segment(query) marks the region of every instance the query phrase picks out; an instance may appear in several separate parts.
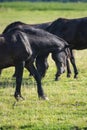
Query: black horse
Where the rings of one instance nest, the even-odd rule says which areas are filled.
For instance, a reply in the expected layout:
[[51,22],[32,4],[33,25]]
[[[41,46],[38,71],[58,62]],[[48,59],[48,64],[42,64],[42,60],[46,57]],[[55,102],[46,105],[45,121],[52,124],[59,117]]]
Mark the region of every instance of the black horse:
[[[85,17],[81,18],[69,19],[63,18],[59,18],[51,23],[49,22],[48,24],[47,22],[48,26],[46,24],[46,29],[45,30],[62,38],[68,42],[72,47],[70,49],[70,53],[71,55],[70,60],[74,68],[74,74],[75,72],[74,78],[77,78],[78,72],[75,62],[74,54],[73,53],[73,49],[78,50],[80,50],[87,49],[87,25],[86,27],[87,23],[87,17]],[[69,68],[68,72],[70,72],[70,68],[68,63],[67,66],[68,64],[68,70]]]
[[[64,18],[59,18],[56,20],[52,22],[44,23],[45,24],[31,25],[38,28],[39,26],[39,28],[43,28],[45,30],[62,38],[68,42],[72,47],[71,46],[70,53],[71,55],[70,60],[74,68],[74,74],[75,72],[74,78],[76,78],[78,74],[78,72],[77,68],[75,64],[75,59],[73,53],[72,49],[73,50],[74,49],[79,50],[86,49],[87,47],[87,25],[86,27],[87,23],[87,17],[83,17],[85,18],[68,19]],[[22,25],[27,27],[30,25],[19,22],[15,22],[13,23],[8,26],[7,27],[4,31],[3,33],[7,30],[8,30],[15,26],[15,25],[20,26],[22,23]],[[67,61],[68,74],[67,74],[69,77],[71,72],[70,69],[68,62]],[[37,66],[39,66],[38,62],[41,60],[37,60],[36,59],[37,68],[40,68]],[[41,58],[39,55],[39,59]],[[48,61],[46,60],[45,60],[46,62]],[[36,58],[38,59],[38,57]],[[47,66],[47,63],[46,64]]]
[[87,23],[87,17],[83,17],[85,18],[68,19],[64,18],[59,18],[56,20],[51,23],[53,24],[51,24],[45,29],[51,33],[56,35],[64,39],[65,40],[72,46],[70,50],[71,54],[71,55],[70,59],[72,64],[74,68],[74,74],[75,72],[74,78],[77,78],[78,72],[77,68],[75,64],[75,60],[73,52],[73,49],[79,50],[86,49],[87,47],[87,25],[86,27]]
[[[32,27],[43,29],[48,31],[49,32],[47,29],[48,29],[48,28],[52,23],[51,22],[40,24],[31,25],[20,22],[16,22],[9,24],[5,29],[3,32],[3,34],[7,32],[13,28],[15,27],[19,27],[22,26],[20,27],[24,29],[27,28],[27,30],[30,26],[34,26]],[[48,66],[47,58],[48,56],[44,54],[43,57],[41,54],[37,56],[36,59],[36,65],[37,69],[41,76],[42,77],[44,77],[46,72],[46,69],[47,71],[49,64]],[[67,61],[67,77],[70,77],[71,72],[68,59],[70,58],[71,60],[71,55],[69,49],[68,51],[68,57],[66,63]],[[57,74],[56,72],[55,80],[58,80],[60,75],[60,72],[58,70],[59,70],[57,65],[56,63],[57,69]],[[13,76],[14,78],[16,75],[16,69],[15,72]],[[55,62],[54,58],[53,59]],[[30,72],[31,74],[31,69]]]
[[1,35],[0,38],[0,69],[7,68],[5,67],[15,66],[17,71],[16,76],[16,88],[15,93],[14,95],[17,100],[22,97],[21,94],[21,86],[23,71],[24,65],[25,63],[26,68],[31,71],[37,83],[37,88],[38,96],[43,99],[47,99],[46,95],[44,94],[43,89],[41,83],[41,77],[33,64],[35,59],[38,55],[49,55],[49,53],[51,53],[56,62],[57,66],[58,65],[60,72],[61,73],[63,73],[65,70],[67,55],[67,51],[68,43],[62,39],[54,35],[44,31],[40,29],[36,29],[30,26],[28,29],[22,29],[21,25],[19,28],[14,28],[10,30],[6,33]]

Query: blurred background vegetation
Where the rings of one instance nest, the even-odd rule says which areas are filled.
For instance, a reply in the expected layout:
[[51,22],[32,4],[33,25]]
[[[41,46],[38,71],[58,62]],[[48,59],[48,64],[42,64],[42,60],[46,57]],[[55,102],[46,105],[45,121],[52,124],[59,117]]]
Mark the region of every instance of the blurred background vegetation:
[[87,2],[87,0],[4,0],[0,0],[0,2],[7,2],[20,1],[25,1],[38,2],[43,1],[44,2],[48,2],[49,1],[49,2],[53,1],[58,2]]

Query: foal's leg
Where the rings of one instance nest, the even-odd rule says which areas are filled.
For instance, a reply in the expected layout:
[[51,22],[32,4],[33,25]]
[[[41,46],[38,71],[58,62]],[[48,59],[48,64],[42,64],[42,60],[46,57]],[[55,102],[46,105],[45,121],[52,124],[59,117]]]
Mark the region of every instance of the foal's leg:
[[58,54],[57,53],[53,53],[52,56],[52,58],[55,62],[57,68],[57,72],[55,76],[55,81],[58,81],[60,76],[61,76],[61,74],[65,72],[65,66],[64,68],[63,63],[60,62],[58,56]]
[[70,50],[71,54],[70,60],[72,65],[73,65],[74,71],[75,75],[74,73],[74,78],[77,78],[78,72],[75,62],[75,60],[74,55],[72,50]]
[[62,64],[62,63],[55,61],[57,68],[57,72],[55,76],[55,81],[58,81],[62,73],[63,73],[66,71],[62,68],[64,67],[59,67],[63,65]]
[[28,62],[26,65],[27,70],[30,70],[31,68],[31,72],[37,83],[37,87],[38,97],[43,99],[45,100],[49,99],[45,96],[41,83],[41,78],[38,72],[34,66],[33,63],[31,66]]
[[17,72],[16,75],[16,87],[14,97],[15,97],[17,101],[21,98],[23,98],[21,95],[21,86],[23,73],[24,63],[22,62],[19,63],[15,65],[17,71],[15,72]]
[[68,59],[66,59],[66,63],[67,69],[67,77],[70,77],[71,73],[70,66]]
[[37,70],[39,73],[41,77],[41,78],[45,76],[46,72],[46,70],[47,70],[49,66],[47,61],[47,57],[42,57],[44,58],[38,57],[36,59],[36,66]]

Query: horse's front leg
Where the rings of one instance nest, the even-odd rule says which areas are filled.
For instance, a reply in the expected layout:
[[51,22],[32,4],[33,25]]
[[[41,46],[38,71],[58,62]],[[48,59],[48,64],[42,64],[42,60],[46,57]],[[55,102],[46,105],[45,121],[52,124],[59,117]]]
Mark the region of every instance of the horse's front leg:
[[74,55],[72,50],[70,50],[71,54],[70,60],[72,65],[73,65],[74,71],[75,75],[74,73],[74,78],[77,78],[78,72],[75,61]]
[[66,61],[67,71],[67,77],[70,77],[71,75],[70,65],[67,57]]
[[24,62],[21,62],[15,65],[16,69],[16,88],[14,96],[15,97],[17,101],[21,98],[23,99],[23,97],[21,95],[21,88],[22,78],[23,74]]
[[38,97],[45,100],[49,100],[48,99],[45,95],[42,87],[41,81],[41,77],[36,69],[32,63],[31,65],[27,62],[26,66],[24,66],[28,69],[26,70],[31,70],[31,72],[37,83],[37,89]]
[[[54,53],[52,53],[52,59],[53,59],[55,63],[57,68],[57,72],[55,76],[55,81],[58,81],[61,75],[61,74],[65,72],[65,65],[60,61],[61,55],[59,56],[60,55],[56,52]],[[59,57],[60,57],[60,58],[59,59]]]
[[57,68],[57,72],[55,76],[55,81],[58,81],[60,78],[61,74],[65,72],[65,66],[64,68],[61,62],[57,62],[55,61]]
[[45,77],[46,72],[49,66],[47,61],[47,57],[40,58],[42,57],[38,56],[40,57],[37,56],[36,61],[36,66],[37,70],[39,73],[41,77],[41,80],[44,76]]

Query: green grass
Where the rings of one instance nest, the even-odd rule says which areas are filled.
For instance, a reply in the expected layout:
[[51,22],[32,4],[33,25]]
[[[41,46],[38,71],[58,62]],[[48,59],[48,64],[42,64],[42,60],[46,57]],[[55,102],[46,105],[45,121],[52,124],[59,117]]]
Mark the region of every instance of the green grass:
[[54,2],[48,3],[37,3],[25,2],[19,3],[21,2],[13,2],[9,3],[5,2],[6,3],[0,3],[0,32],[2,32],[5,27],[12,22],[16,21],[20,21],[18,20],[28,23],[41,23],[45,22],[52,21],[60,17],[71,18],[86,17],[87,15],[87,3],[58,3],[59,2],[53,3]]
[[[27,70],[24,71],[22,87],[22,95],[24,96],[25,100],[23,101],[17,102],[15,107],[13,107],[13,105],[15,101],[14,97],[13,97],[15,89],[15,79],[11,77],[14,71],[14,68],[5,69],[2,74],[0,78],[0,130],[87,130],[87,70],[87,50],[82,50],[84,51],[75,51],[75,53],[76,61],[79,72],[78,79],[73,79],[73,68],[71,67],[72,71],[72,75],[70,79],[66,78],[66,73],[62,75],[60,81],[56,82],[54,81],[54,77],[56,72],[56,68],[54,63],[49,56],[49,64],[50,66],[47,72],[46,77],[42,80],[42,84],[45,92],[49,98],[50,99],[49,101],[45,101],[39,100],[37,94],[36,83],[33,78],[34,77],[29,77],[29,72],[28,74]],[[16,21],[20,21],[28,23],[40,23],[55,20],[56,18],[63,17],[69,18],[86,17],[87,15],[87,11],[86,2],[85,4],[81,3],[75,4],[75,6],[72,5],[72,3],[65,4],[59,3],[51,3],[51,5],[47,6],[48,3],[43,4],[43,6],[39,6],[43,3],[21,3],[23,4],[17,3],[0,3],[0,32],[2,32],[5,27],[10,23]],[[28,4],[31,4],[31,9],[30,7],[28,11]],[[43,9],[48,7],[47,11]],[[70,8],[71,6],[71,9],[64,9],[66,8]],[[38,8],[43,8],[41,9],[38,10]],[[61,8],[59,9],[57,11],[57,8]]]
[[5,3],[0,3],[0,8],[3,9],[3,8],[6,9],[12,9],[21,10],[19,11],[24,10],[34,10],[32,11],[39,10],[39,11],[46,10],[44,11],[51,10],[63,10],[61,11],[65,10],[67,11],[71,10],[76,11],[83,10],[87,10],[87,3],[79,3],[81,2],[77,3],[65,3],[51,2],[36,2],[38,3],[32,2],[13,2],[9,3],[11,2],[7,3],[9,2],[3,2]]

